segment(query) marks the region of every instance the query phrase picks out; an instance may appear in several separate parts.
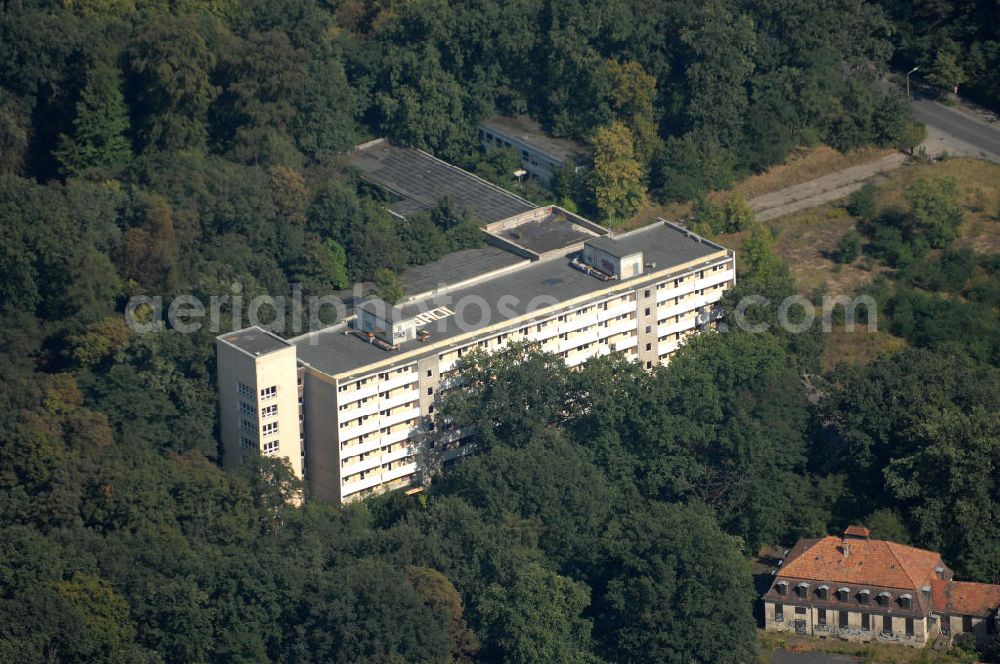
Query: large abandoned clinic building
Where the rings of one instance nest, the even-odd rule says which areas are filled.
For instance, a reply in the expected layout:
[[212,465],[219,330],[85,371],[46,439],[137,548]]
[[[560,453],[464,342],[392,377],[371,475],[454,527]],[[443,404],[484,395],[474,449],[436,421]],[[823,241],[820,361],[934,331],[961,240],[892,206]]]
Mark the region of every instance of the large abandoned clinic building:
[[[295,473],[306,480],[314,497],[339,503],[418,483],[430,457],[427,440],[433,440],[435,463],[447,464],[468,451],[466,431],[437,431],[430,437],[435,406],[441,394],[460,381],[455,368],[465,353],[478,349],[491,353],[515,341],[531,341],[575,366],[594,356],[620,351],[647,368],[666,363],[688,336],[714,324],[723,292],[735,283],[735,253],[664,220],[620,235],[558,207],[540,207],[421,151],[401,148],[381,140],[359,146],[350,157],[363,178],[389,192],[389,212],[401,219],[432,207],[445,197],[468,211],[482,224],[485,246],[453,253],[432,264],[411,268],[401,276],[408,296],[395,307],[373,297],[358,306],[353,316],[332,326],[286,340],[257,326],[216,337],[223,465],[233,467],[248,451],[287,459]],[[477,305],[459,311],[467,301]]]

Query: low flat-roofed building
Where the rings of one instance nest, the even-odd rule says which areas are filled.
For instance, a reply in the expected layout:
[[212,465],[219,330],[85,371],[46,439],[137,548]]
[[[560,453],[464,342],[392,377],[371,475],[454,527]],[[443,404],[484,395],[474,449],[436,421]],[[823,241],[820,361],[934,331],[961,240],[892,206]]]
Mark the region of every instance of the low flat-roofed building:
[[939,553],[883,540],[871,539],[867,528],[851,525],[842,536],[800,540],[786,555],[764,597],[765,629],[855,640],[892,642],[921,647],[937,635],[952,636],[969,632],[981,641],[996,632],[997,609],[1000,604],[1000,586],[955,581]]
[[405,218],[413,214],[430,210],[446,198],[459,209],[466,211],[481,224],[487,224],[535,209],[535,205],[520,197],[423,151],[394,145],[385,139],[380,139],[358,146],[349,157],[349,164],[358,170],[362,178],[386,190],[393,198],[388,207],[389,211],[398,217]]
[[528,116],[493,116],[483,121],[479,128],[479,138],[482,145],[487,148],[498,148],[515,150],[521,161],[522,166],[531,176],[546,185],[550,183],[554,172],[570,163],[579,168],[589,164],[591,160],[590,151],[584,146],[572,140],[548,136],[540,125]]

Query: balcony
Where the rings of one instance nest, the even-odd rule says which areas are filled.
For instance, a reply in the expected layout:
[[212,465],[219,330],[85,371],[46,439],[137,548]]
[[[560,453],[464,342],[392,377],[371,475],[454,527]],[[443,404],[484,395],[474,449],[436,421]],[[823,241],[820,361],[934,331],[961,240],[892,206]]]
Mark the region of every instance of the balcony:
[[381,392],[389,391],[398,387],[418,382],[418,373],[415,371],[409,371],[399,375],[393,374],[387,379],[379,382],[378,387]]

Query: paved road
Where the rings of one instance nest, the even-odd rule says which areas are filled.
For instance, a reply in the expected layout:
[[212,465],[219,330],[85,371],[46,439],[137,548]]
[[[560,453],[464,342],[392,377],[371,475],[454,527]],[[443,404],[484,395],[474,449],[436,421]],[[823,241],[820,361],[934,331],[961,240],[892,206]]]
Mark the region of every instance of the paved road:
[[905,162],[906,156],[900,153],[894,153],[885,157],[826,175],[807,182],[789,187],[753,198],[748,202],[754,210],[758,221],[768,221],[800,210],[807,209],[844,198],[862,186],[866,181],[879,174],[895,169]]
[[1000,126],[991,125],[972,117],[965,112],[951,108],[930,100],[914,100],[912,104],[916,118],[927,125],[952,136],[997,159],[1000,155]]
[[[893,154],[881,159],[849,168],[751,199],[748,204],[755,210],[757,221],[768,221],[801,210],[807,209],[845,198],[874,176],[897,168],[906,162],[903,154]],[[915,100],[913,106],[916,117],[928,126],[928,137],[924,144],[930,154],[946,153],[975,157],[984,156],[1000,164],[1000,123],[989,123],[972,115],[969,111],[957,110],[929,100]]]
[[845,655],[832,654],[816,652],[790,653],[782,649],[778,649],[773,654],[770,660],[770,664],[851,664],[858,661],[856,658]]

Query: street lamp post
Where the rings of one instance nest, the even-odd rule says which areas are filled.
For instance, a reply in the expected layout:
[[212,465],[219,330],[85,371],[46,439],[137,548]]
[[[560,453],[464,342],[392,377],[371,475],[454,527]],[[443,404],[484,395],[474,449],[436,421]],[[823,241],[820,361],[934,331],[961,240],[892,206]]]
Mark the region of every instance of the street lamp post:
[[918,70],[920,66],[916,66],[906,74],[906,84],[907,98],[908,102],[911,98],[910,89],[910,75]]

